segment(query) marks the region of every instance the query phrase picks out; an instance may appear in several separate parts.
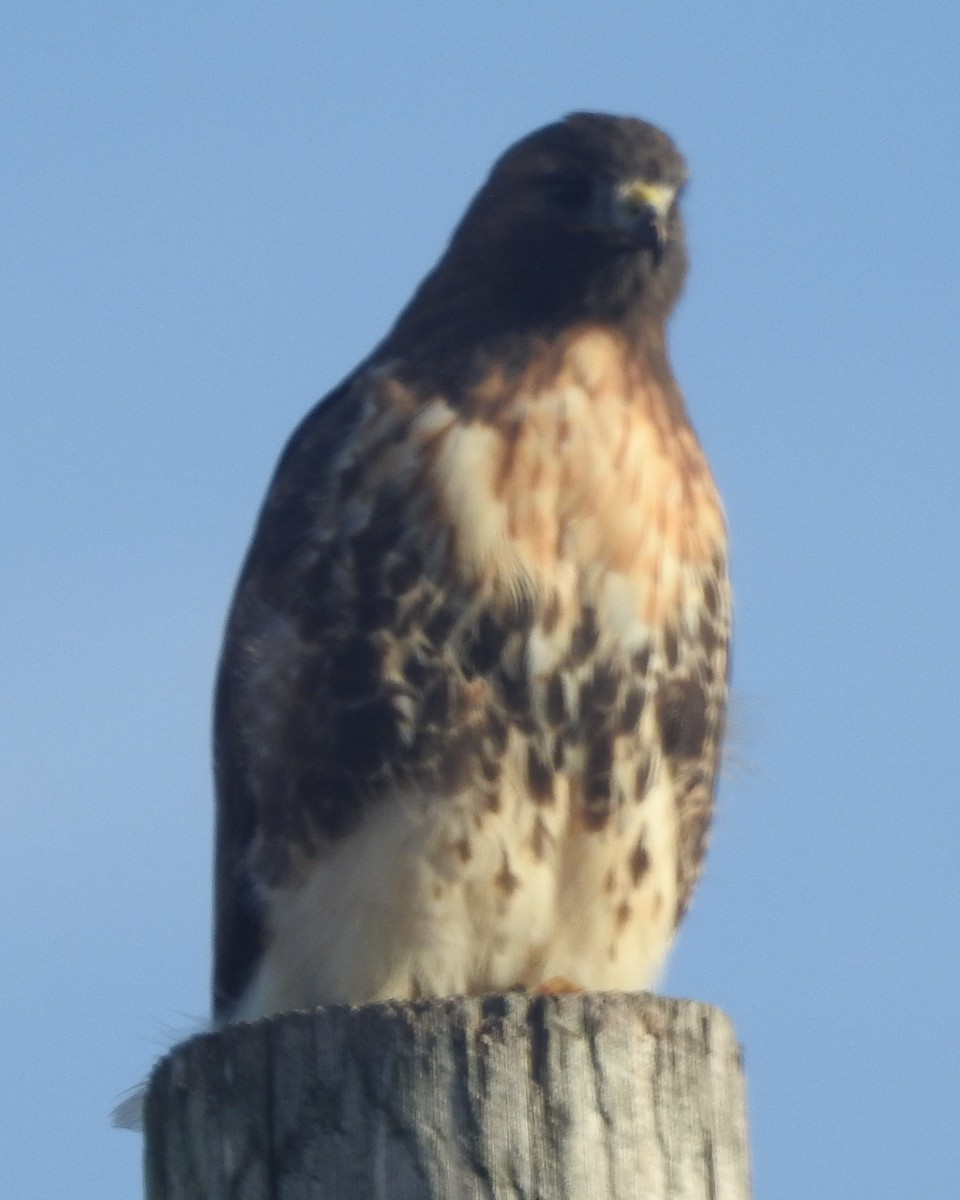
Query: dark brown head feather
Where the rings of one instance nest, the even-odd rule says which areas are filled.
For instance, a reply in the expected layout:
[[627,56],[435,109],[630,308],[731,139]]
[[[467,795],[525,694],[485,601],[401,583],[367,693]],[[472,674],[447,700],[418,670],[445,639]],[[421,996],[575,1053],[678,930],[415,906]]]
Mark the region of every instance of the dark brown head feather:
[[642,238],[631,238],[607,217],[616,188],[636,180],[671,186],[679,195],[686,178],[685,162],[668,135],[641,120],[580,112],[528,135],[505,152],[465,213],[438,265],[422,284],[381,349],[386,354],[424,350],[434,359],[444,356],[444,347],[454,346],[461,365],[470,342],[496,342],[503,337],[551,337],[572,324],[591,322],[620,326],[629,337],[641,337],[645,329],[661,330],[682,289],[686,271],[684,232],[678,205],[675,201],[664,223],[662,244],[655,248]]

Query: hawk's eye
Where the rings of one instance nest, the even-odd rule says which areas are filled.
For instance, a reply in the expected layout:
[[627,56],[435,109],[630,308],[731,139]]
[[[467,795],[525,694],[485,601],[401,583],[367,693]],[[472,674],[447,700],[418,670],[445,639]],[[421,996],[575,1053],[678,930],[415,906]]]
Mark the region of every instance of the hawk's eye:
[[558,173],[545,177],[543,182],[547,196],[556,206],[570,211],[578,211],[586,208],[592,197],[593,191],[592,182],[589,177],[583,175]]

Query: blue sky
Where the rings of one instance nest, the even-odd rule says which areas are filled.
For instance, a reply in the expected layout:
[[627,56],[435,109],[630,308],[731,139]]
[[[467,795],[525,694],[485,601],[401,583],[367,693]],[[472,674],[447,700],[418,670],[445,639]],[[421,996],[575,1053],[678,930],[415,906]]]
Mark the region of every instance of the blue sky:
[[207,1011],[211,837],[209,703],[222,620],[258,504],[281,445],[299,417],[373,346],[430,264],[497,153],[522,133],[577,107],[641,115],[671,130],[690,160],[691,280],[673,326],[673,360],[727,503],[737,600],[733,733],[709,868],[673,958],[664,990],[722,1005],[746,1046],[756,1198],[960,1195],[960,781],[960,385],[960,10],[948,4],[568,3],[165,4],[36,3],[0,17],[0,546],[6,579],[0,597],[4,700],[0,710],[0,1008],[3,1015],[0,1195],[125,1200],[139,1193],[139,1138],[107,1127],[109,1108],[168,1042],[196,1027]]

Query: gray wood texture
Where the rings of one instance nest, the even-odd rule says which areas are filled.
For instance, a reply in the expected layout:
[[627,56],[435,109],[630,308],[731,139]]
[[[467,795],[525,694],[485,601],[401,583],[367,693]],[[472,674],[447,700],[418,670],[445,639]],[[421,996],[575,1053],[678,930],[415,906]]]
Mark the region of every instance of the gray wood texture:
[[749,1172],[745,1098],[739,1046],[727,1017],[706,1005],[645,995],[597,994],[542,996],[511,995],[320,1009],[232,1027],[185,1042],[160,1062],[151,1079],[145,1107],[147,1200],[525,1200],[749,1200]]

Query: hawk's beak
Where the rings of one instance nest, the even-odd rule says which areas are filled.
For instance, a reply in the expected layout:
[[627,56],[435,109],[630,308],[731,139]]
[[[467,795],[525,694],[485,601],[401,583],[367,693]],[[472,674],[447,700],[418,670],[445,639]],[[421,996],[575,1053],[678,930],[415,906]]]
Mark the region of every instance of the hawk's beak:
[[616,186],[614,201],[614,221],[617,226],[632,235],[641,244],[652,250],[657,258],[661,256],[667,240],[667,220],[676,195],[676,189],[670,185],[637,179]]

